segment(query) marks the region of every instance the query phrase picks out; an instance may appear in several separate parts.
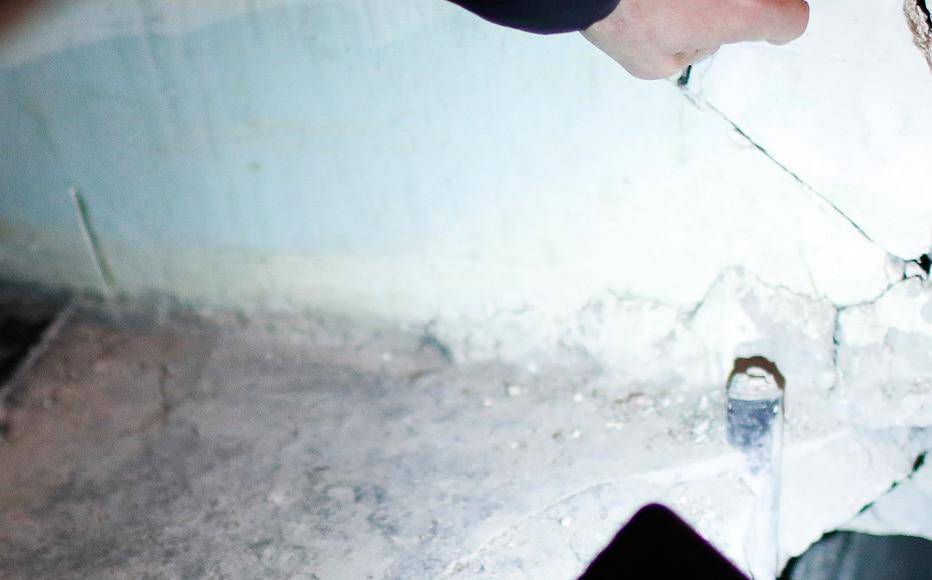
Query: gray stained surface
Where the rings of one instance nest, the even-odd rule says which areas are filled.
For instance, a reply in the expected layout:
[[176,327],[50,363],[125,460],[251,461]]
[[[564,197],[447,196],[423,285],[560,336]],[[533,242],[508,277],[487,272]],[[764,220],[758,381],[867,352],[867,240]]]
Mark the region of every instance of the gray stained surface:
[[[659,402],[642,394],[610,395],[589,379],[531,369],[451,366],[437,347],[406,335],[317,327],[285,331],[266,324],[219,330],[214,324],[185,322],[157,327],[117,326],[81,313],[68,324],[29,373],[23,394],[9,416],[10,430],[0,445],[0,565],[2,578],[427,578],[484,576],[521,577],[540,569],[555,578],[574,577],[651,490],[640,483],[622,486],[628,499],[620,502],[613,484],[627,473],[664,467],[653,446],[670,444],[678,436],[652,419],[666,412],[689,433],[690,415],[679,416],[676,401]],[[717,453],[701,445],[681,450],[681,460]],[[605,450],[627,447],[623,462]]]

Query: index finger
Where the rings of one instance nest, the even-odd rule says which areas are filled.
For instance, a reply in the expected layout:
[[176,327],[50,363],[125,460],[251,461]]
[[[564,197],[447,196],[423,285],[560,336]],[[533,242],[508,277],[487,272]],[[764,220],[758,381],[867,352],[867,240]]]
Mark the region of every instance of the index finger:
[[777,44],[783,44],[801,36],[807,27],[809,16],[809,6],[805,0],[702,0],[680,5],[682,33],[681,38],[689,38],[688,44],[699,46],[712,46],[749,41],[765,40]]
[[749,2],[740,2],[751,5],[747,8],[751,13],[745,17],[747,26],[744,32],[748,36],[743,40],[765,40],[774,44],[784,44],[796,39],[804,33],[808,25],[809,15],[809,4],[804,0],[753,0]]

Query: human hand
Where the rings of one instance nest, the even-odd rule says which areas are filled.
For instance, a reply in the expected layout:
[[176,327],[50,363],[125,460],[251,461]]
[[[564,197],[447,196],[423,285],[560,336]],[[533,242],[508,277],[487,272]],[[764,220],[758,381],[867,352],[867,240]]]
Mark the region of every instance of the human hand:
[[805,0],[621,0],[617,8],[605,18],[581,33],[592,43],[619,63],[634,76],[643,79],[657,79],[672,76],[687,66],[712,54],[723,44],[765,40],[773,44],[784,44],[801,36],[807,27],[810,8]]

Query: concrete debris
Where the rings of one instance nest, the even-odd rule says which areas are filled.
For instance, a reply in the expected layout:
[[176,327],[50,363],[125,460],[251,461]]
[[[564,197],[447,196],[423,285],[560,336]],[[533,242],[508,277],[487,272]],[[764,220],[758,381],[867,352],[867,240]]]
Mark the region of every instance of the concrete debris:
[[932,285],[917,278],[910,278],[894,286],[875,302],[843,309],[838,316],[838,381],[835,394],[838,402],[858,424],[874,427],[932,425]]
[[[825,299],[817,300],[783,288],[769,286],[739,267],[722,272],[702,301],[692,308],[678,308],[653,301],[610,294],[590,300],[572,316],[559,320],[548,319],[531,307],[518,313],[503,313],[470,322],[462,319],[438,320],[432,329],[460,363],[490,360],[517,362],[527,359],[587,363],[611,373],[616,383],[686,385],[698,388],[725,382],[736,358],[765,354],[778,361],[791,383],[828,390],[834,379],[832,352],[835,306]],[[662,360],[664,364],[647,364]]]
[[[723,385],[736,358],[761,355],[776,362],[787,380],[787,437],[781,529],[781,562],[801,552],[812,542],[841,523],[910,473],[915,457],[930,444],[910,435],[912,428],[932,423],[932,286],[917,275],[909,277],[908,261],[899,260],[899,270],[886,290],[874,300],[854,305],[837,305],[766,284],[739,268],[722,272],[700,303],[690,309],[679,309],[652,301],[610,295],[589,301],[571,318],[549,327],[546,336],[560,338],[523,355],[553,361],[579,360],[593,366],[598,387],[615,396],[614,415],[604,426],[611,430],[642,416],[671,427],[671,438],[681,444],[702,445],[722,439],[721,394],[716,386]],[[743,539],[734,530],[721,528],[727,517],[697,514],[694,521],[728,553],[741,554]],[[442,337],[461,360],[477,362],[485,355],[500,356],[506,349],[486,351],[462,348],[484,342],[483,338],[470,334]],[[537,318],[532,310],[525,310],[526,324],[518,317],[508,316],[507,325],[524,336],[532,336]],[[683,393],[695,393],[690,412],[675,419],[671,412],[682,404]],[[716,512],[728,509],[725,498],[712,500]],[[475,324],[471,333],[504,326]],[[706,499],[715,494],[697,483],[703,494]],[[665,361],[661,366],[647,361]]]

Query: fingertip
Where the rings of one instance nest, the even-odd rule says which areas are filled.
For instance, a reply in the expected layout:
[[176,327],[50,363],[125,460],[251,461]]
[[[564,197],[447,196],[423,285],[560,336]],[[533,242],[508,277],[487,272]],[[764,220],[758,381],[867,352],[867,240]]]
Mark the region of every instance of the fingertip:
[[773,29],[767,40],[770,44],[779,45],[784,45],[797,39],[803,35],[808,27],[810,15],[810,6],[806,0],[775,0],[774,7],[780,17],[781,25]]
[[679,74],[686,65],[681,65],[674,56],[668,59],[664,59],[658,62],[646,63],[619,63],[634,77],[641,80],[659,80],[666,79]]

